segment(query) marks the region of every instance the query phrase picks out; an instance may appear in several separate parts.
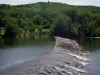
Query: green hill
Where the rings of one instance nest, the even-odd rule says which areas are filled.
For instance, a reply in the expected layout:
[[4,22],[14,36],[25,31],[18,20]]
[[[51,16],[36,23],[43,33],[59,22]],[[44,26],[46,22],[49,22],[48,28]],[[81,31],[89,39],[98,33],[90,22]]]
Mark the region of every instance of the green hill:
[[[48,2],[39,2],[37,3],[32,4],[18,5],[14,6],[3,4],[0,5],[0,28],[4,27],[5,32],[3,36],[6,37],[14,37],[19,34],[26,34],[30,33],[33,34],[38,32],[39,35],[45,28],[48,34],[49,33],[48,35],[53,34],[51,35],[64,36],[72,36],[91,37],[95,37],[100,36],[100,7],[92,6],[77,6],[65,4],[60,3]],[[1,29],[0,32],[2,31]]]

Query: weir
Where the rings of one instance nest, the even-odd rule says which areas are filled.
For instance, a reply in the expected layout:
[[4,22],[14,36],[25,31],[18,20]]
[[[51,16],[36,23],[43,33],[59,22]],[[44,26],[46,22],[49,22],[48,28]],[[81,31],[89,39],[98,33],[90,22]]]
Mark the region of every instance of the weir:
[[[86,67],[86,65],[90,64],[86,61],[88,61],[91,60],[84,55],[85,54],[86,54],[83,50],[82,52],[82,48],[76,41],[64,38],[59,37],[55,37],[56,41],[55,49],[56,48],[57,48],[56,51],[57,49],[60,53],[65,54],[69,56],[69,58],[70,58],[74,59],[70,62],[71,61],[65,61],[69,64],[63,65],[66,67],[74,70],[78,72],[79,74],[80,75],[81,75],[82,72],[82,75],[88,75],[89,73]],[[75,74],[73,75],[79,75],[77,74],[73,73]],[[66,59],[68,59],[69,60],[67,56]],[[71,71],[69,72],[73,72],[75,71]],[[81,68],[80,66],[81,64]],[[73,64],[75,65],[72,65]]]
[[88,66],[89,62],[88,64],[89,58],[87,58],[84,54],[86,53],[82,51],[82,47],[81,46],[80,47],[78,43],[73,40],[68,39],[59,37],[55,37],[56,41],[56,43],[53,50],[49,52],[41,57],[36,59],[32,59],[24,62],[18,65],[17,64],[17,69],[16,66],[13,66],[13,68],[9,68],[9,70],[5,70],[5,71],[0,73],[0,74],[7,75],[18,75],[16,74],[21,75],[90,75],[88,71],[87,64]]

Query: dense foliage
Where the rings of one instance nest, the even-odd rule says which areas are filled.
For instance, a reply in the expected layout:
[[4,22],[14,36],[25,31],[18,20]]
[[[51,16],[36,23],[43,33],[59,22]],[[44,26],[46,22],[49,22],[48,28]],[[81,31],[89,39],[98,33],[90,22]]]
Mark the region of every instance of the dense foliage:
[[6,37],[14,37],[18,35],[19,34],[39,34],[43,33],[44,34],[46,33],[54,35],[63,36],[71,36],[88,37],[95,37],[100,36],[100,7],[90,6],[76,6],[65,4],[60,3],[46,2],[48,3],[42,2],[38,2],[40,3],[29,4],[13,6],[2,4],[0,6],[0,35]]

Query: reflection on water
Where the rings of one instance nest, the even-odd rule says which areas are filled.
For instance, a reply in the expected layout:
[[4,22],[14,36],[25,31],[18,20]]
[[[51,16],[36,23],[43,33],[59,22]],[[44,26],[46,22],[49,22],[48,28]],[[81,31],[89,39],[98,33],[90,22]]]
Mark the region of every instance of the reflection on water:
[[85,48],[86,51],[87,49],[90,53],[88,55],[90,59],[90,63],[91,63],[89,66],[91,70],[91,72],[92,74],[90,75],[100,75],[100,39],[99,38],[95,39],[84,38],[86,39],[81,39],[77,41],[79,42],[81,46]]
[[30,46],[34,44],[35,45],[39,44],[37,45],[46,44],[47,42],[51,42],[51,44],[54,40],[54,38],[50,36],[46,35],[41,35],[43,36],[35,36],[31,38],[27,38],[26,36],[26,38],[16,39],[12,38],[6,39],[0,39],[0,49],[5,48],[3,49],[10,47],[24,46]]
[[78,42],[87,50],[91,52],[96,52],[94,51],[100,50],[100,39],[98,38],[99,39],[95,39],[91,38],[93,39],[88,38],[82,39],[78,40]]
[[54,45],[54,38],[51,37],[46,35],[41,35],[43,36],[36,36],[32,38],[28,38],[16,39],[0,39],[0,69],[11,66],[11,65],[24,61],[29,60],[27,59],[38,57],[52,50]]

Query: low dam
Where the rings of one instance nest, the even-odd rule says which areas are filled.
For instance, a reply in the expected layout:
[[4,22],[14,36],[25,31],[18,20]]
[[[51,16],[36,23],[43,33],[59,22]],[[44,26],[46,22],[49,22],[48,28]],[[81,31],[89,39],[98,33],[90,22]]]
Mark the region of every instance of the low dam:
[[48,52],[40,57],[33,59],[31,59],[27,61],[25,61],[21,63],[15,65],[4,70],[0,71],[0,75],[92,75],[89,72],[88,63],[89,65],[89,58],[87,57],[85,52],[81,46],[79,46],[79,44],[73,40],[63,38],[59,37],[55,37],[56,43],[55,41],[55,45],[52,51]]

